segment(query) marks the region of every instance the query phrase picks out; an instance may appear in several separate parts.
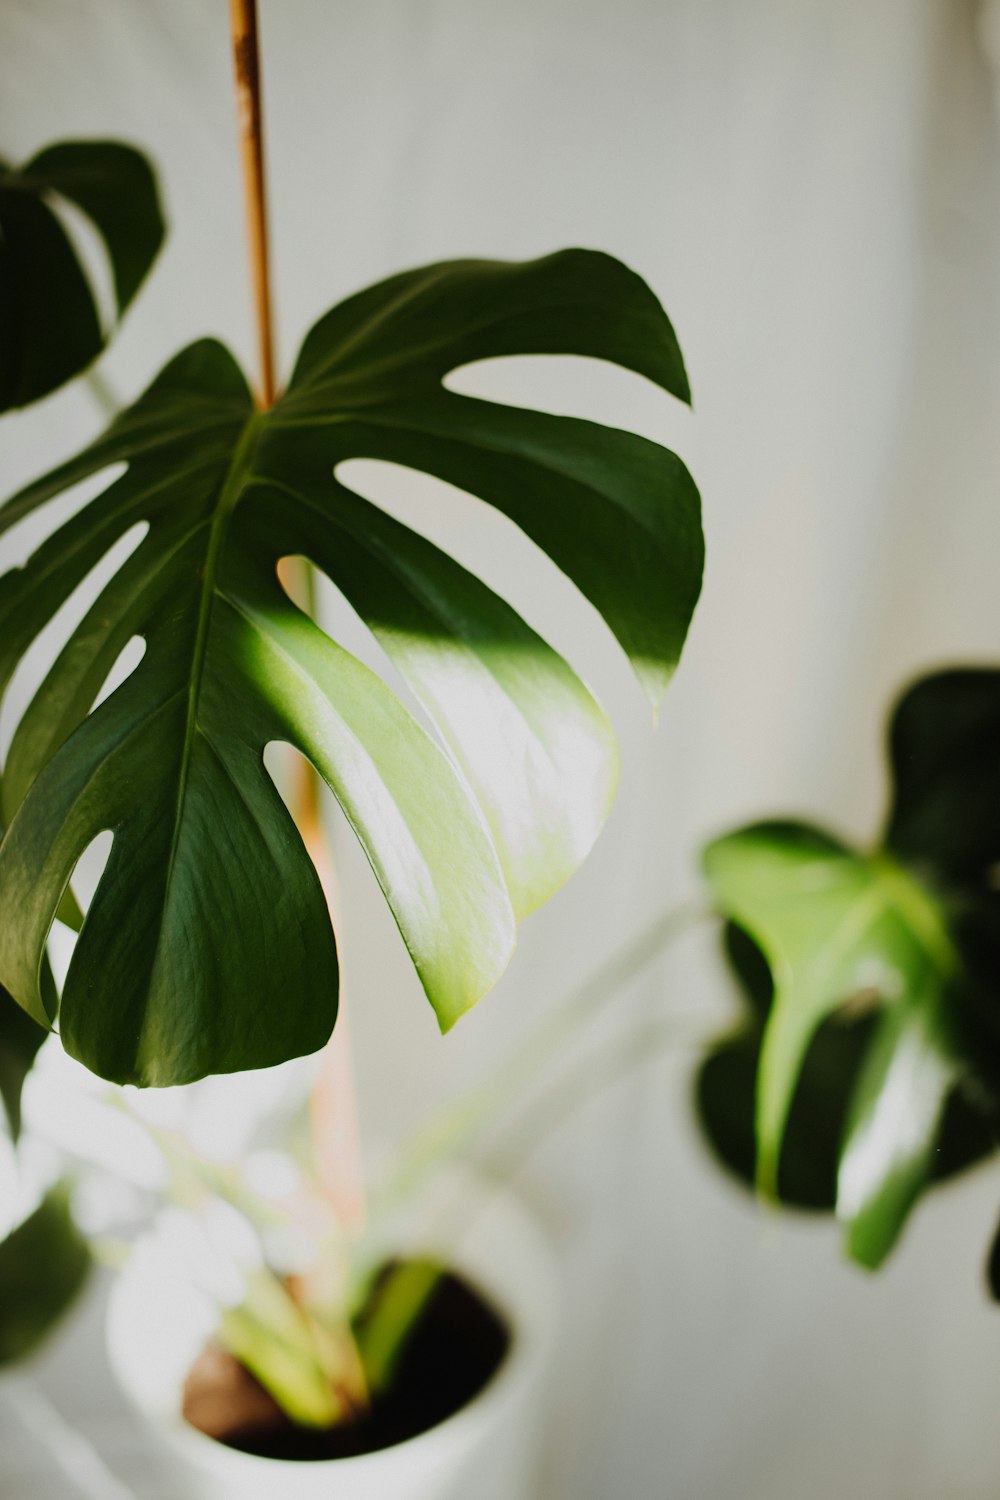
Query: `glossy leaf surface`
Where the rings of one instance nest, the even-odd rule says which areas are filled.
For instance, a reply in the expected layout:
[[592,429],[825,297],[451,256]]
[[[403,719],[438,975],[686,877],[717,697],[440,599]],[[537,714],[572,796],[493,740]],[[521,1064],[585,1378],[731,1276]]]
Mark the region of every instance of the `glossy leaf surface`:
[[165,233],[154,175],[146,157],[132,148],[112,141],[78,141],[50,146],[19,169],[0,164],[0,411],[23,406],[47,394],[87,367],[101,353],[106,340],[90,275],[60,217],[59,206],[68,203],[86,215],[102,242],[110,264],[117,318],[122,318],[155,258]]
[[[0,584],[0,683],[88,570],[125,534],[144,535],[76,629],[17,727],[2,782],[8,833],[0,851],[0,977],[36,1020],[52,1021],[37,980],[48,929],[77,859],[100,831],[113,830],[112,852],[75,949],[58,1016],[66,1049],[107,1078],[162,1084],[278,1061],[320,1047],[334,1022],[337,974],[336,951],[319,882],[261,759],[268,742],[287,740],[307,755],[336,794],[375,871],[442,1027],[448,1027],[498,979],[513,949],[516,920],[560,886],[591,847],[611,803],[617,766],[614,738],[601,709],[569,667],[505,602],[445,553],[339,483],[334,470],[349,457],[383,458],[442,477],[506,512],[572,578],[617,634],[649,696],[658,702],[677,660],[700,584],[702,548],[697,491],[678,458],[644,439],[586,422],[503,408],[448,392],[441,378],[469,360],[521,352],[580,353],[617,361],[686,399],[684,371],[670,324],[645,284],[607,256],[573,250],[524,265],[460,261],[398,276],[334,308],[308,336],[289,389],[270,413],[255,413],[244,379],[224,348],[208,341],[185,350],[95,445],[6,504],[0,530],[82,477],[117,463],[126,471]],[[436,741],[387,685],[293,606],[276,579],[279,559],[303,554],[330,577],[372,631],[440,738]],[[121,686],[89,712],[110,668],[133,636],[145,641],[144,659]]]
[[0,1367],[29,1355],[51,1331],[81,1291],[91,1264],[89,1251],[70,1214],[68,1189],[64,1184],[56,1187],[44,1198],[38,1208],[0,1244]]
[[[721,910],[751,937],[765,960],[774,992],[762,1014],[758,994],[751,1023],[717,1048],[699,1076],[699,1110],[716,1150],[736,1171],[744,1171],[749,1160],[762,1190],[810,1206],[824,1206],[835,1164],[837,1213],[846,1224],[848,1252],[859,1262],[877,1266],[892,1247],[911,1207],[928,1180],[976,1161],[995,1145],[1000,1099],[996,1084],[996,897],[990,872],[1000,854],[1000,673],[982,670],[941,673],[914,686],[899,705],[890,734],[896,788],[885,848],[872,854],[854,851],[821,831],[798,824],[760,824],[718,840],[705,851],[706,872]],[[831,1017],[865,1017],[847,1028]],[[754,1095],[752,1131],[747,1100]],[[783,1149],[795,1164],[785,1171]]]

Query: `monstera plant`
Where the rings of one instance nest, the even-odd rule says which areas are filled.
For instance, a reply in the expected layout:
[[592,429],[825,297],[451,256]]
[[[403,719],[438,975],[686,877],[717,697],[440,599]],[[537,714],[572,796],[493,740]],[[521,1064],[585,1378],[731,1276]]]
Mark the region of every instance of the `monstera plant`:
[[[469,362],[507,354],[572,353],[614,361],[688,400],[683,363],[670,323],[643,281],[604,254],[573,250],[522,265],[460,261],[402,274],[356,295],[323,317],[307,337],[287,389],[270,410],[258,410],[235,360],[208,340],[185,349],[93,446],[14,496],[0,511],[0,531],[88,475],[115,468],[106,488],[0,583],[0,680],[4,682],[66,598],[115,543],[141,525],[142,537],[75,629],[18,724],[2,779],[6,837],[0,850],[0,980],[40,1025],[57,1019],[41,981],[48,934],[80,855],[103,830],[113,830],[113,848],[74,951],[57,1016],[64,1046],[97,1073],[114,1080],[163,1085],[277,1062],[322,1046],[336,1015],[337,956],[324,896],[291,819],[262,762],[266,744],[284,740],[301,749],[334,791],[375,871],[442,1028],[447,1028],[497,980],[512,952],[517,918],[547,899],[588,852],[610,804],[616,773],[615,739],[599,706],[564,661],[498,596],[438,548],[348,489],[335,472],[347,458],[379,458],[437,475],[509,516],[577,585],[615,632],[654,704],[674,671],[699,589],[703,554],[697,492],[681,460],[648,440],[583,421],[503,407],[449,392],[443,377]],[[276,577],[280,559],[303,555],[335,583],[376,637],[441,737],[437,743],[390,688],[293,604]],[[146,643],[141,664],[94,711],[92,706],[123,648],[136,635]]]
[[[74,141],[48,146],[19,169],[0,164],[0,412],[34,403],[85,369],[102,351],[107,340],[91,278],[62,218],[66,203],[85,214],[96,231],[108,259],[118,319],[125,313],[157,254],[165,232],[155,179],[147,158],[131,147],[113,141]],[[0,1242],[0,1366],[29,1355],[71,1304],[86,1279],[91,1255],[70,1214],[68,1185],[60,1181]],[[0,1097],[10,1140],[16,1147],[21,1133],[22,1088],[46,1034],[0,984]],[[38,983],[50,1011],[57,1005],[52,971],[43,957]],[[75,909],[68,899],[61,906],[62,916],[75,919]],[[4,1203],[4,1219],[16,1217]],[[8,907],[7,920],[17,919]]]
[[[338,1015],[338,957],[320,865],[264,762],[269,744],[292,745],[331,789],[370,862],[442,1030],[448,1030],[500,977],[515,947],[517,923],[565,883],[595,841],[614,797],[618,758],[612,727],[583,681],[507,602],[437,546],[348,487],[340,469],[350,459],[376,459],[441,479],[506,516],[603,617],[656,708],[676,668],[701,585],[703,550],[698,492],[681,460],[655,443],[621,430],[455,394],[447,378],[472,362],[518,355],[579,355],[617,364],[687,403],[689,388],[674,329],[649,286],[609,255],[575,248],[519,264],[485,260],[448,261],[393,276],[339,303],[312,327],[283,391],[272,374],[255,7],[237,0],[231,8],[261,357],[257,392],[223,345],[205,338],[179,352],[97,440],[0,506],[0,536],[84,480],[104,478],[95,495],[48,534],[25,564],[0,575],[0,696],[65,604],[114,550],[116,561],[18,718],[0,782],[0,980],[31,1026],[56,1029],[68,1053],[110,1082],[160,1086],[275,1064],[322,1048]],[[315,1426],[355,1417],[373,1388],[372,1361],[362,1369],[356,1307],[327,1284],[339,1275],[339,1252],[325,1261],[316,1319],[282,1270],[249,1287],[243,1307],[222,1318],[218,1338],[273,1391],[320,1394],[305,1410]],[[81,284],[67,271],[54,298],[22,292],[23,332],[8,405],[77,368],[101,345],[100,326],[83,318]],[[109,182],[43,156],[3,187],[14,193],[74,197],[105,237],[122,308],[141,278]],[[288,575],[320,571],[366,625],[403,686],[400,694],[325,630]],[[379,1348],[411,1330],[428,1290],[426,1268],[415,1296],[402,1264],[404,1292],[380,1291]],[[110,853],[83,915],[70,883],[87,848],[110,831]],[[52,332],[69,303],[73,353],[61,363],[33,352],[39,306]],[[57,988],[46,955],[55,920],[78,930],[65,978]],[[118,189],[131,191],[136,169],[118,156]],[[138,639],[143,652],[123,678],[122,654]],[[140,201],[133,229],[151,222]]]
[[873,848],[856,849],[822,829],[791,822],[760,823],[715,840],[704,852],[705,871],[717,905],[728,921],[726,948],[745,995],[745,1019],[738,1031],[718,1044],[699,1071],[698,1112],[721,1161],[764,1193],[804,1207],[834,1210],[843,1223],[849,1256],[868,1267],[880,1264],[894,1245],[912,1207],[926,1187],[995,1151],[1000,1131],[1000,670],[977,668],[941,672],[920,681],[904,695],[893,715],[889,743],[894,796],[884,832]]

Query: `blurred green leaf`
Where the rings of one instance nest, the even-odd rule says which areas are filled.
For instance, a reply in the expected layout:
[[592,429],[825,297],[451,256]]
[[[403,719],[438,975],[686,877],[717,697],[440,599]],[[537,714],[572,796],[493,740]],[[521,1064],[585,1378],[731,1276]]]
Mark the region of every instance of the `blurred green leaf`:
[[[778,1167],[778,1197],[785,1206],[813,1211],[835,1210],[840,1159],[854,1094],[881,1017],[875,1011],[853,1014],[848,1010],[837,1013],[819,1027],[807,1051],[792,1100]],[[724,929],[726,955],[746,1004],[742,1026],[715,1044],[696,1075],[697,1115],[709,1145],[722,1165],[749,1188],[756,1182],[755,1100],[761,1040],[771,998],[770,974],[764,957],[746,934],[730,923]],[[948,1097],[934,1147],[930,1173],[933,1180],[945,1180],[990,1155],[1000,1141],[1000,1098],[963,1081]]]
[[1000,860],[1000,671],[987,667],[944,672],[921,679],[901,698],[890,727],[890,755],[894,792],[884,843],[903,862],[929,870],[936,882],[958,890],[981,889]]
[[[892,722],[891,753],[896,785],[885,849],[858,853],[820,830],[795,823],[762,823],[715,841],[705,852],[706,873],[721,911],[745,933],[728,945],[754,1010],[741,1032],[719,1044],[698,1075],[698,1111],[717,1155],[741,1177],[752,1172],[762,1190],[803,1206],[830,1207],[836,1180],[836,1211],[847,1227],[847,1251],[860,1263],[877,1266],[891,1249],[910,1210],[928,1180],[962,1169],[995,1148],[1000,1120],[999,912],[994,876],[1000,854],[1000,672],[980,669],[942,673],[920,682],[903,697]],[[775,989],[770,1003],[753,950],[757,945]]]
[[752,826],[713,843],[705,852],[705,871],[719,907],[754,938],[766,957],[775,983],[774,1001],[764,1030],[757,1091],[758,1183],[767,1194],[776,1192],[778,1157],[792,1096],[808,1045],[822,1021],[848,1001],[867,996],[890,998],[899,1007],[940,1010],[942,994],[956,974],[957,958],[936,905],[901,868],[883,855],[859,856],[821,831],[798,824],[769,823]]
[[[783,1203],[808,1210],[831,1210],[835,1207],[838,1161],[850,1097],[871,1033],[874,1018],[865,1015],[851,1020],[837,1016],[820,1026],[808,1048],[792,1101],[778,1171],[778,1195]],[[755,1093],[762,1035],[771,1000],[770,974],[764,956],[742,930],[729,923],[725,927],[726,954],[747,1003],[745,1025],[714,1046],[697,1075],[697,1109],[707,1139],[723,1165],[750,1186],[756,1180],[756,1147],[754,1129]]]
[[83,1287],[91,1263],[88,1247],[74,1224],[70,1211],[68,1186],[63,1182],[47,1194],[37,1209],[0,1244],[0,1366],[26,1357],[40,1344],[71,1305]]
[[60,219],[59,203],[70,203],[85,214],[99,234],[111,265],[118,319],[123,316],[157,254],[165,232],[154,176],[146,157],[132,148],[112,141],[78,141],[50,146],[19,169],[0,164],[0,411],[26,405],[48,394],[87,367],[104,348],[108,331],[102,329],[90,277]]
[[23,1084],[38,1051],[48,1033],[20,1008],[6,990],[0,987],[0,1094],[7,1117],[12,1138],[16,1141],[20,1132],[21,1120],[21,1095]]

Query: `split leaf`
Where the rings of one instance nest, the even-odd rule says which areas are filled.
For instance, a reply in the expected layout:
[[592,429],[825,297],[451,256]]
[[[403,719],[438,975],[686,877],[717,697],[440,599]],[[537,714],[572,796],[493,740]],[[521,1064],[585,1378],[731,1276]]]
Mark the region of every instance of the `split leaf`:
[[[836,1168],[836,1209],[847,1228],[847,1250],[858,1262],[877,1266],[891,1249],[913,1204],[929,1181],[981,1158],[995,1143],[1000,1103],[996,1064],[997,895],[992,875],[1000,855],[1000,672],[972,669],[937,674],[912,687],[896,709],[890,739],[896,790],[884,848],[873,853],[856,852],[820,830],[793,823],[758,824],[715,841],[705,852],[706,873],[720,908],[759,948],[774,988],[763,1011],[758,992],[745,1030],[719,1045],[699,1077],[700,1113],[716,1149],[738,1171],[747,1161],[746,1075],[753,1076],[756,1145],[748,1146],[758,1187],[767,1194],[823,1205],[833,1152]],[[795,1155],[797,1185],[788,1192],[781,1154],[784,1147]],[[813,1183],[802,1192],[803,1162],[816,1165]],[[864,1015],[864,1025],[844,1034],[842,1020]],[[733,1084],[729,1109],[723,1106],[720,1081]],[[824,1127],[815,1129],[819,1103]]]
[[[141,524],[145,533],[68,640],[16,729],[1,786],[8,830],[0,855],[0,980],[41,1024],[55,1020],[38,982],[47,933],[78,858],[101,831],[112,830],[112,851],[74,951],[58,1016],[64,1046],[95,1071],[114,1080],[170,1085],[214,1072],[268,1065],[322,1046],[336,1016],[337,954],[319,881],[261,758],[268,742],[287,741],[305,753],[335,793],[379,880],[441,1026],[447,1029],[500,977],[514,947],[516,918],[549,898],[587,854],[610,807],[618,764],[613,734],[600,708],[574,672],[504,601],[442,551],[344,486],[335,471],[348,458],[385,459],[439,476],[505,512],[581,589],[620,640],[651,700],[658,702],[676,665],[701,582],[702,546],[697,490],[677,457],[645,439],[585,422],[501,407],[448,392],[443,376],[472,360],[512,353],[578,353],[616,361],[687,399],[686,377],[670,323],[645,283],[607,256],[572,250],[531,263],[453,262],[398,276],[338,306],[309,333],[289,388],[270,412],[257,412],[233,358],[213,341],[187,348],[96,443],[0,509],[0,531],[84,476],[123,463],[126,471],[0,583],[0,685],[75,586],[118,540]],[[396,694],[292,604],[276,578],[281,558],[302,554],[330,577],[369,627],[438,735],[435,740]],[[133,636],[146,643],[139,667],[91,712],[109,671]]]

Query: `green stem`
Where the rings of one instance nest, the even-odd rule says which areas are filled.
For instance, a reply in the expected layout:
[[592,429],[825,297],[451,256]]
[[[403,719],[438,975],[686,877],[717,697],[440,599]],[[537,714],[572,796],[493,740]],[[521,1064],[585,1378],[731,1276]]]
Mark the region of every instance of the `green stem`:
[[[524,1091],[602,1007],[608,997],[639,972],[670,943],[713,912],[701,899],[664,912],[558,1005],[511,1058],[507,1059],[484,1084],[452,1106],[423,1132],[394,1181],[394,1190],[401,1193],[461,1144],[465,1147],[495,1116],[523,1097]],[[525,1158],[559,1122],[626,1071],[652,1057],[677,1038],[677,1016],[648,1023],[595,1054],[593,1050],[571,1062],[565,1076],[516,1119],[507,1152],[499,1158],[501,1178],[513,1175]],[[374,1304],[357,1336],[370,1389],[376,1392],[388,1386],[407,1343],[447,1268],[425,1258],[402,1262],[383,1281]],[[469,1227],[464,1205],[456,1199],[437,1224],[440,1239],[452,1241]]]
[[97,406],[108,421],[113,420],[121,410],[122,404],[113,388],[96,366],[90,368],[83,377]]
[[[560,1123],[632,1069],[656,1059],[674,1042],[705,1044],[704,1019],[697,1015],[688,1034],[678,1034],[676,1016],[647,1023],[621,1040],[620,1044],[577,1060],[563,1077],[516,1121],[501,1152],[492,1148],[480,1162],[492,1185],[501,1186],[521,1170],[529,1157]],[[384,1279],[372,1309],[358,1333],[358,1345],[370,1391],[377,1393],[390,1385],[403,1352],[448,1267],[425,1257],[400,1262]],[[437,1237],[452,1244],[468,1229],[482,1207],[475,1209],[470,1219],[460,1193],[437,1222]]]

